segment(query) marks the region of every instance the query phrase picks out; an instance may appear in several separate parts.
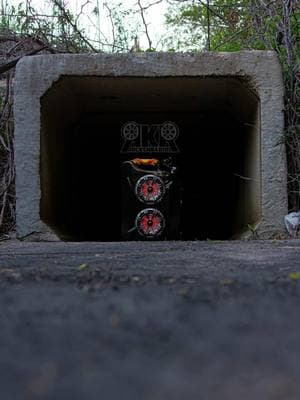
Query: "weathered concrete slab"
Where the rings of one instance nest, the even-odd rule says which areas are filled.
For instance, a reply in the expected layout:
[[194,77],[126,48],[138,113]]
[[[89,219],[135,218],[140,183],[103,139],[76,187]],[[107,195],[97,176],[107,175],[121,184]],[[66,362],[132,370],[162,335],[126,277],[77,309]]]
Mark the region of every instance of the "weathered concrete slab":
[[57,55],[26,57],[19,62],[16,73],[14,114],[15,118],[17,188],[17,230],[19,238],[30,237],[34,239],[55,239],[54,231],[40,218],[41,190],[40,159],[42,150],[40,146],[41,120],[41,98],[62,76],[91,77],[231,77],[243,78],[248,88],[258,96],[260,106],[257,123],[260,127],[260,150],[256,148],[255,162],[260,164],[260,171],[254,168],[256,175],[259,171],[260,193],[253,194],[253,199],[257,203],[257,194],[259,194],[260,221],[258,232],[262,237],[270,237],[284,233],[283,218],[287,211],[286,168],[285,148],[282,142],[283,126],[283,87],[281,69],[276,54],[270,51],[245,51],[234,53],[173,54],[165,53],[106,55]]

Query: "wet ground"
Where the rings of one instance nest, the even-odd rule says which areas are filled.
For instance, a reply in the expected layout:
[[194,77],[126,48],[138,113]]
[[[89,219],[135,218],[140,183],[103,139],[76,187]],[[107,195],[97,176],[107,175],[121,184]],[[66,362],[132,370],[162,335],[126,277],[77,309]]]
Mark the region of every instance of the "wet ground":
[[7,241],[0,244],[0,400],[52,399],[57,400],[98,399],[145,400],[211,400],[246,400],[250,399],[299,400],[300,393],[300,240],[264,242],[260,241],[240,242],[75,243],[23,243]]

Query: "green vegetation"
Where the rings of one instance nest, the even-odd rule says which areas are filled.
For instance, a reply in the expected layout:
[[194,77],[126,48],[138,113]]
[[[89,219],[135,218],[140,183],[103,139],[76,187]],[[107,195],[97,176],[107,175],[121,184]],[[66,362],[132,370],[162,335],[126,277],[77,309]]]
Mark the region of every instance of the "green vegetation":
[[[45,7],[48,11],[43,13],[33,7],[30,0],[20,1],[18,5],[12,5],[10,0],[0,0],[0,42],[5,42],[6,38],[10,38],[8,49],[4,49],[3,54],[8,57],[16,56],[15,49],[21,49],[25,39],[32,39],[52,52],[114,52],[143,51],[139,42],[141,31],[147,37],[148,47],[144,51],[155,51],[148,27],[150,22],[154,25],[155,21],[147,21],[147,10],[158,3],[168,2],[169,6],[166,18],[168,33],[161,38],[160,46],[166,51],[237,51],[245,49],[271,49],[276,51],[282,65],[285,88],[285,130],[282,136],[287,148],[288,164],[288,186],[290,210],[300,210],[300,69],[300,0],[171,0],[138,0],[136,10],[129,9],[124,1],[118,0],[103,2],[96,0],[82,2],[77,14],[70,11],[65,0],[45,0]],[[14,190],[12,100],[11,75],[8,71],[7,76],[6,94],[0,95],[0,233],[9,230],[14,224]],[[94,37],[79,23],[83,14],[88,18],[94,29]],[[109,27],[109,34],[102,32],[100,14],[105,12]],[[92,3],[96,5],[88,16],[85,7]]]
[[275,0],[266,2],[261,0],[232,0],[178,1],[174,0],[166,17],[166,22],[169,27],[169,34],[165,40],[165,44],[170,51],[186,50],[197,51],[237,51],[246,49],[265,50],[275,50],[281,62],[285,87],[285,130],[282,135],[287,148],[288,166],[288,179],[289,207],[291,211],[300,209],[300,110],[299,106],[300,102],[300,0]]
[[[180,29],[180,33],[173,41],[173,48],[177,50],[182,50],[189,49],[195,51],[203,50],[222,51],[237,51],[243,49],[260,48],[264,48],[263,44],[257,39],[252,21],[252,17],[249,11],[249,0],[242,0],[237,3],[235,0],[217,0],[209,3],[200,1],[198,2],[190,1],[170,7],[169,11],[166,17],[166,22],[171,28]],[[167,42],[172,42],[170,37]]]

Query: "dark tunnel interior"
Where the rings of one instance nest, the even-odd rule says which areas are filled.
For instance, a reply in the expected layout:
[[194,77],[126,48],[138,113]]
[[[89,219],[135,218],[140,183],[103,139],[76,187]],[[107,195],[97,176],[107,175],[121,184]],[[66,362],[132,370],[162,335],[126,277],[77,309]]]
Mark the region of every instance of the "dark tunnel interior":
[[[122,201],[120,165],[122,161],[136,157],[149,158],[171,157],[177,166],[182,190],[182,204],[180,216],[180,240],[224,240],[237,237],[260,219],[260,147],[259,100],[239,78],[211,78],[177,77],[158,78],[128,77],[119,78],[103,77],[68,77],[60,79],[44,96],[41,103],[41,218],[61,239],[85,241],[121,241],[121,208]],[[162,124],[166,121],[175,122],[179,129],[179,135],[176,141],[178,152],[173,154],[143,153],[120,153],[122,144],[121,129],[128,120],[141,124]]]

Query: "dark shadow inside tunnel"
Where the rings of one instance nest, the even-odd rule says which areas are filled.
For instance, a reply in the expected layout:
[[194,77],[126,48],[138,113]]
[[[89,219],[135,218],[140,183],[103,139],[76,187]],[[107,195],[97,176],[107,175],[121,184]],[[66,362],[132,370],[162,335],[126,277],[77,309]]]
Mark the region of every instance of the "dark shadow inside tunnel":
[[206,78],[184,77],[150,78],[138,77],[68,77],[63,77],[43,96],[41,104],[41,219],[61,238],[67,240],[85,240],[116,241],[121,240],[121,189],[120,162],[137,156],[161,158],[170,154],[120,154],[121,140],[121,127],[128,121],[134,121],[139,124],[160,124],[171,120],[180,128],[177,142],[179,153],[171,155],[178,166],[182,190],[182,210],[180,218],[180,238],[184,240],[205,239],[227,239],[238,237],[250,226],[260,220],[260,136],[259,101],[255,95],[240,78]]

